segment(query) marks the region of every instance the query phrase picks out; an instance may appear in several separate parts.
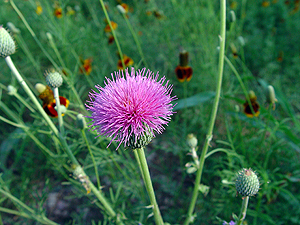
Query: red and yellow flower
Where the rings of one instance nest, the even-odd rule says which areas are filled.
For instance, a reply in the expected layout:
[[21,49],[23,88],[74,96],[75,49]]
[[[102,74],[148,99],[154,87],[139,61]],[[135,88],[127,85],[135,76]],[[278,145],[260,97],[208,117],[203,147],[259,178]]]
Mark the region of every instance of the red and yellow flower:
[[250,106],[248,101],[246,100],[247,101],[243,104],[244,110],[245,115],[250,118],[257,117],[260,113],[259,108],[260,110],[260,107],[256,100],[257,100],[257,97],[253,91],[249,91],[249,98],[251,105],[252,106]]
[[188,52],[184,51],[182,51],[179,56],[180,60],[180,61],[179,65],[175,68],[175,73],[177,77],[177,78],[180,82],[184,82],[186,80],[187,82],[191,80],[193,72],[192,68],[188,65]]
[[[35,86],[36,90],[39,92],[39,96],[38,96],[43,102],[43,108],[44,110],[47,114],[48,115],[54,118],[58,117],[58,114],[56,110],[55,111],[56,103],[56,102],[54,98],[53,92],[50,87],[39,83],[38,82]],[[59,95],[60,105],[66,106],[64,107],[68,108],[69,104],[69,100],[67,98],[60,96]],[[61,115],[64,116],[64,114]]]
[[[133,65],[134,63],[133,59],[132,59],[126,55],[124,53],[123,57],[124,63],[126,68]],[[120,70],[123,70],[124,69],[123,66],[121,59],[119,59],[117,64],[117,68]]]
[[85,74],[88,75],[92,72],[92,60],[93,62],[92,58],[87,58],[89,59],[83,59],[85,60],[81,59],[81,61],[82,65],[80,69],[80,72]]

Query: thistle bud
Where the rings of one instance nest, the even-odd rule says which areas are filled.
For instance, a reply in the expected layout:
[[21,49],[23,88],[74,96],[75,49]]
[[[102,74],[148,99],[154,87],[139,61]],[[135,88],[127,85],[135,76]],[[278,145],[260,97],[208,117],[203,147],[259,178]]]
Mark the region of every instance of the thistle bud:
[[192,134],[188,134],[187,136],[187,140],[186,140],[189,147],[194,148],[198,147],[197,146],[198,141],[194,134],[190,133]]
[[78,114],[77,117],[76,121],[77,125],[77,127],[81,129],[85,129],[87,127],[85,118],[84,117],[82,114]]
[[50,72],[46,72],[46,81],[47,85],[51,87],[52,88],[56,88],[61,86],[63,82],[63,78],[62,78],[61,74],[55,71],[50,71],[52,72],[48,71]]
[[12,37],[6,29],[5,30],[1,24],[0,29],[0,56],[4,58],[8,56],[9,56],[15,52],[15,47],[16,49],[15,43]]
[[258,192],[259,188],[259,180],[256,174],[250,169],[246,169],[244,168],[238,172],[235,184],[237,192],[243,196],[244,197],[249,196],[253,196]]

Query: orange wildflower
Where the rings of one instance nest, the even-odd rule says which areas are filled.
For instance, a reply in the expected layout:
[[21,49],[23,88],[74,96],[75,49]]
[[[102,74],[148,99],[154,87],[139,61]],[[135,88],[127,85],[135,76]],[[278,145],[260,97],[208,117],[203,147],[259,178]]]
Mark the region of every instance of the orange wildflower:
[[263,1],[262,3],[262,7],[269,7],[270,6],[270,2],[268,1]]
[[[254,92],[252,91],[249,92],[249,97],[251,104],[252,107],[251,108],[247,100],[246,101],[243,105],[244,109],[244,112],[247,117],[252,118],[255,116],[256,117],[260,114],[260,110],[259,112],[260,107],[256,100],[257,100],[257,98]],[[253,108],[253,112],[252,110]]]
[[[124,54],[123,57],[124,63],[126,68],[127,67],[131,66],[135,63],[134,62],[131,58]],[[117,68],[120,70],[123,70],[124,69],[122,63],[121,59],[119,59],[117,64]]]
[[180,82],[184,82],[186,80],[187,82],[191,80],[193,71],[191,67],[188,64],[188,52],[184,51],[181,51],[179,55],[180,61],[179,65],[175,68],[175,73],[177,77],[177,78]]
[[56,7],[54,10],[54,16],[58,18],[62,18],[63,14],[62,13],[62,8],[60,7]]
[[85,74],[88,75],[92,72],[92,65],[91,65],[93,60],[91,59],[93,58],[87,58],[89,59],[81,60],[82,64],[82,67],[80,68],[80,72]]
[[[46,86],[42,84],[36,84],[36,86],[35,86],[39,93],[39,96],[38,96],[43,102],[43,108],[46,113],[50,116],[54,118],[58,117],[58,114],[56,110],[55,111],[56,102],[54,98],[53,92],[49,86]],[[67,98],[60,96],[59,95],[60,104],[68,108],[69,104],[69,100]],[[64,116],[64,114],[61,115]]]
[[283,51],[280,51],[278,55],[277,60],[278,62],[282,62],[283,60]]
[[124,9],[126,14],[127,13],[129,12],[129,7],[126,3],[122,3],[121,5]]
[[[117,30],[116,29],[118,26],[118,24],[112,21],[111,20],[111,25],[113,30]],[[108,23],[104,29],[105,32],[111,32],[111,28]]]

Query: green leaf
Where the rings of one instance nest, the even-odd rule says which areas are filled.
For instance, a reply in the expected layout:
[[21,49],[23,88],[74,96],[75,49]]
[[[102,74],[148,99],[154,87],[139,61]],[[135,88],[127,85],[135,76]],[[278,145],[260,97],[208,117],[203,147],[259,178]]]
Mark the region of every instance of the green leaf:
[[195,95],[185,99],[181,99],[175,102],[178,104],[174,107],[174,110],[177,110],[189,107],[192,107],[208,101],[212,99],[215,95],[215,92],[209,91],[211,92],[205,92],[199,93]]

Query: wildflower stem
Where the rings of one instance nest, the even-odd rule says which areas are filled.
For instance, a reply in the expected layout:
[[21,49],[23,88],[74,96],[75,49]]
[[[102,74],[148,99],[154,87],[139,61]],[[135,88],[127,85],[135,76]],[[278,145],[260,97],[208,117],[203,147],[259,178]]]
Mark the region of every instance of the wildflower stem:
[[242,206],[241,210],[237,223],[237,225],[241,225],[246,216],[247,206],[248,206],[249,196],[247,196],[243,198]]
[[58,131],[54,124],[53,123],[40,104],[37,99],[28,86],[18,71],[10,57],[11,56],[7,56],[5,59],[5,60],[7,64],[18,81],[32,101],[34,103],[38,110],[44,118],[51,129],[55,135],[58,135]]
[[187,225],[192,222],[194,218],[193,214],[198,195],[199,191],[199,185],[200,185],[203,168],[206,154],[211,140],[213,135],[213,130],[216,118],[219,102],[221,90],[223,74],[224,60],[225,45],[226,27],[226,0],[220,0],[220,47],[218,67],[218,75],[217,82],[216,93],[211,114],[209,125],[205,141],[200,158],[199,163],[199,168],[197,172],[193,192],[190,204],[188,210],[187,218],[184,222],[184,225]]
[[115,32],[112,26],[111,21],[109,17],[103,1],[104,0],[99,0],[101,5],[106,18],[110,28],[116,44],[119,54],[122,64],[124,71],[126,68],[126,66],[125,66],[123,54],[118,40]]
[[157,203],[150,175],[146,159],[143,147],[141,148],[136,149],[133,151],[137,151],[138,159],[139,159],[140,167],[143,179],[149,196],[151,204],[153,208],[154,217],[156,225],[163,225],[164,223]]
[[127,18],[125,13],[122,13],[124,20],[125,20],[128,27],[133,37],[137,47],[139,53],[143,61],[145,66],[148,68],[149,68],[142,50],[140,43],[135,31],[134,30],[130,22],[129,23],[129,19]]
[[57,87],[53,89],[53,92],[56,104],[56,110],[58,114],[58,118],[59,128],[61,134],[63,137],[65,133],[64,129],[62,116],[61,112],[61,108],[59,107],[61,107],[60,103],[59,94],[58,88]]
[[98,171],[97,167],[96,162],[91,149],[85,133],[85,129],[81,129],[81,131],[82,135],[87,147],[92,160],[95,171],[95,177],[96,175],[98,189],[101,190],[101,185],[98,173]]

